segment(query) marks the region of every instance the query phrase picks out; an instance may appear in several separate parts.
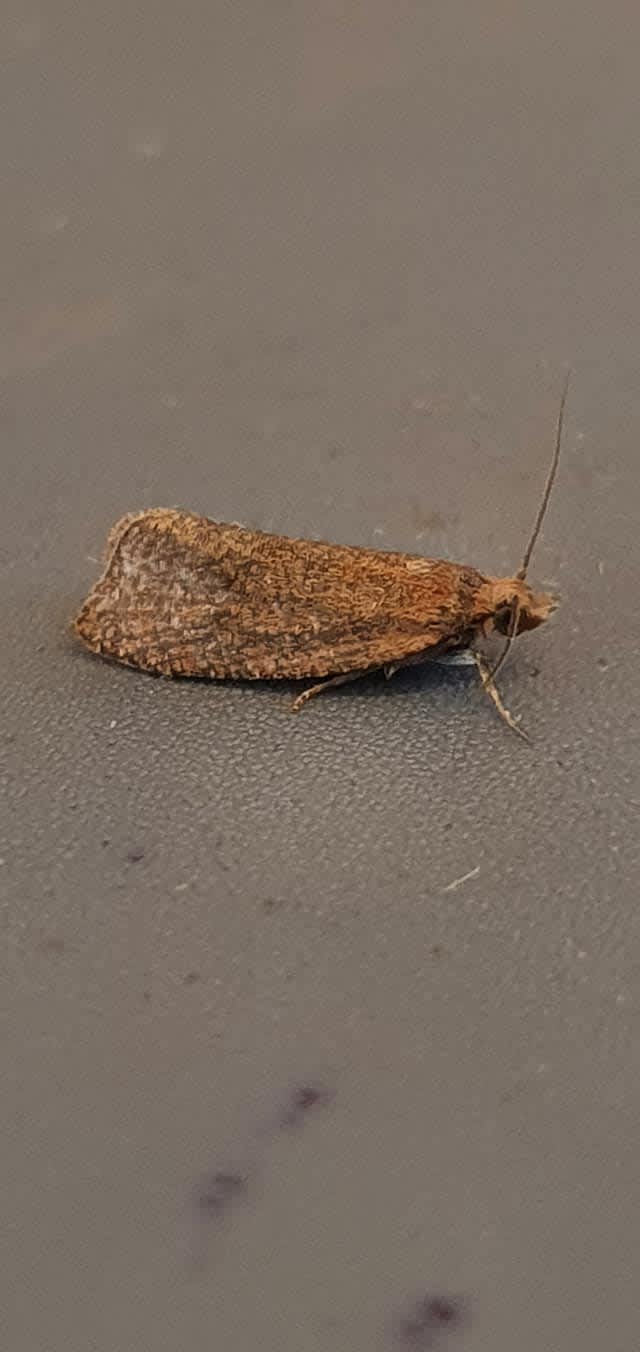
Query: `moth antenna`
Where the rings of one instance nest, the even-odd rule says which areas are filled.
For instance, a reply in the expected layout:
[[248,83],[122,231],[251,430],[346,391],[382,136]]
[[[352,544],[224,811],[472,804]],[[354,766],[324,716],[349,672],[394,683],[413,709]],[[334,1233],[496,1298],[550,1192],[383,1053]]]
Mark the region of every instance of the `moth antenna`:
[[[517,580],[525,581],[530,560],[544,520],[559,465],[566,403],[572,370],[568,369],[563,386],[557,423],[555,445],[542,497],[528,544],[526,548],[521,566],[516,575]],[[493,682],[497,673],[502,666],[516,637],[521,609],[520,603],[516,601],[513,610],[505,644],[497,660],[488,675],[488,681]]]
[[557,422],[555,446],[544,490],[530,538],[526,548],[521,566],[516,575],[518,580],[525,580],[532,554],[543,524],[557,472],[560,458],[565,410],[571,375],[572,370],[568,369],[564,383]]

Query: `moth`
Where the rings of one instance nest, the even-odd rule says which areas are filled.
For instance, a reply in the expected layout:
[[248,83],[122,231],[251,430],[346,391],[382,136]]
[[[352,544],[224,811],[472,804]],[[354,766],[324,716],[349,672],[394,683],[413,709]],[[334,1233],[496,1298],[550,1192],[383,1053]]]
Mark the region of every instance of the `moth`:
[[[156,508],[126,515],[114,525],[108,538],[105,567],[74,620],[75,633],[94,653],[141,670],[168,676],[219,679],[315,679],[292,704],[295,710],[322,691],[379,670],[388,677],[403,667],[467,651],[476,663],[484,687],[508,725],[525,737],[523,730],[502,703],[493,678],[517,635],[544,624],[557,605],[549,593],[533,590],[527,580],[530,559],[543,522],[558,467],[569,377],[561,398],[553,455],[540,505],[521,566],[511,578],[486,576],[471,566],[414,555],[289,538],[215,521],[183,510]],[[501,655],[492,669],[478,647],[479,641],[494,632],[507,639]]]

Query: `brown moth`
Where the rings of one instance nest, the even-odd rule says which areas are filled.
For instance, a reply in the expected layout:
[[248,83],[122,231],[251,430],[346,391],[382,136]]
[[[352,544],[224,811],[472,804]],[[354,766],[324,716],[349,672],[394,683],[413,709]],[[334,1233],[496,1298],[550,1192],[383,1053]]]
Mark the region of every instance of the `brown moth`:
[[[182,510],[157,508],[127,515],[115,524],[108,537],[105,569],[74,621],[75,632],[95,653],[141,670],[171,676],[222,679],[284,679],[323,678],[296,698],[294,709],[322,690],[381,669],[388,677],[401,667],[469,649],[479,669],[483,685],[510,726],[525,735],[501,702],[493,678],[515,636],[545,622],[557,604],[551,595],[532,590],[526,579],[531,554],[542,524],[558,465],[568,379],[561,400],[554,454],[534,527],[520,570],[510,578],[489,577],[469,566],[400,553],[287,538],[211,520]],[[494,631],[508,639],[499,662],[490,670],[475,644]]]

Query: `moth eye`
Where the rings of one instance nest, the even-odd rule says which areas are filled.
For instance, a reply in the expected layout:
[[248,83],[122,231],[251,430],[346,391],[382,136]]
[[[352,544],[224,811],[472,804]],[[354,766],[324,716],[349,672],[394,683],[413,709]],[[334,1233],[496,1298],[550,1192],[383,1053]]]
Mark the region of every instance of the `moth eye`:
[[510,631],[513,613],[513,605],[505,603],[497,608],[494,619],[495,628],[502,634],[507,635]]

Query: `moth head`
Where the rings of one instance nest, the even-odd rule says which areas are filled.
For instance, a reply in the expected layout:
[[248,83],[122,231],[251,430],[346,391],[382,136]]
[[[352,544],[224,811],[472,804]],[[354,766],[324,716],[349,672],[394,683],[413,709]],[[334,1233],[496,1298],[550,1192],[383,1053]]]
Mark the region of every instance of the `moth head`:
[[504,579],[497,579],[492,582],[492,591],[490,615],[490,624],[493,629],[504,636],[516,635],[535,628],[546,621],[558,605],[556,598],[548,593],[534,591],[525,580],[515,577]]
[[542,527],[559,464],[565,408],[571,372],[567,372],[561,398],[556,430],[555,446],[542,497],[521,565],[514,577],[509,579],[490,579],[486,584],[488,591],[484,598],[488,605],[485,611],[484,629],[491,628],[505,635],[506,639],[503,649],[492,669],[482,676],[486,689],[492,690],[496,673],[501,667],[516,636],[521,632],[535,628],[545,622],[556,606],[554,597],[546,593],[537,593],[532,590],[527,581],[528,570],[533,551]]

